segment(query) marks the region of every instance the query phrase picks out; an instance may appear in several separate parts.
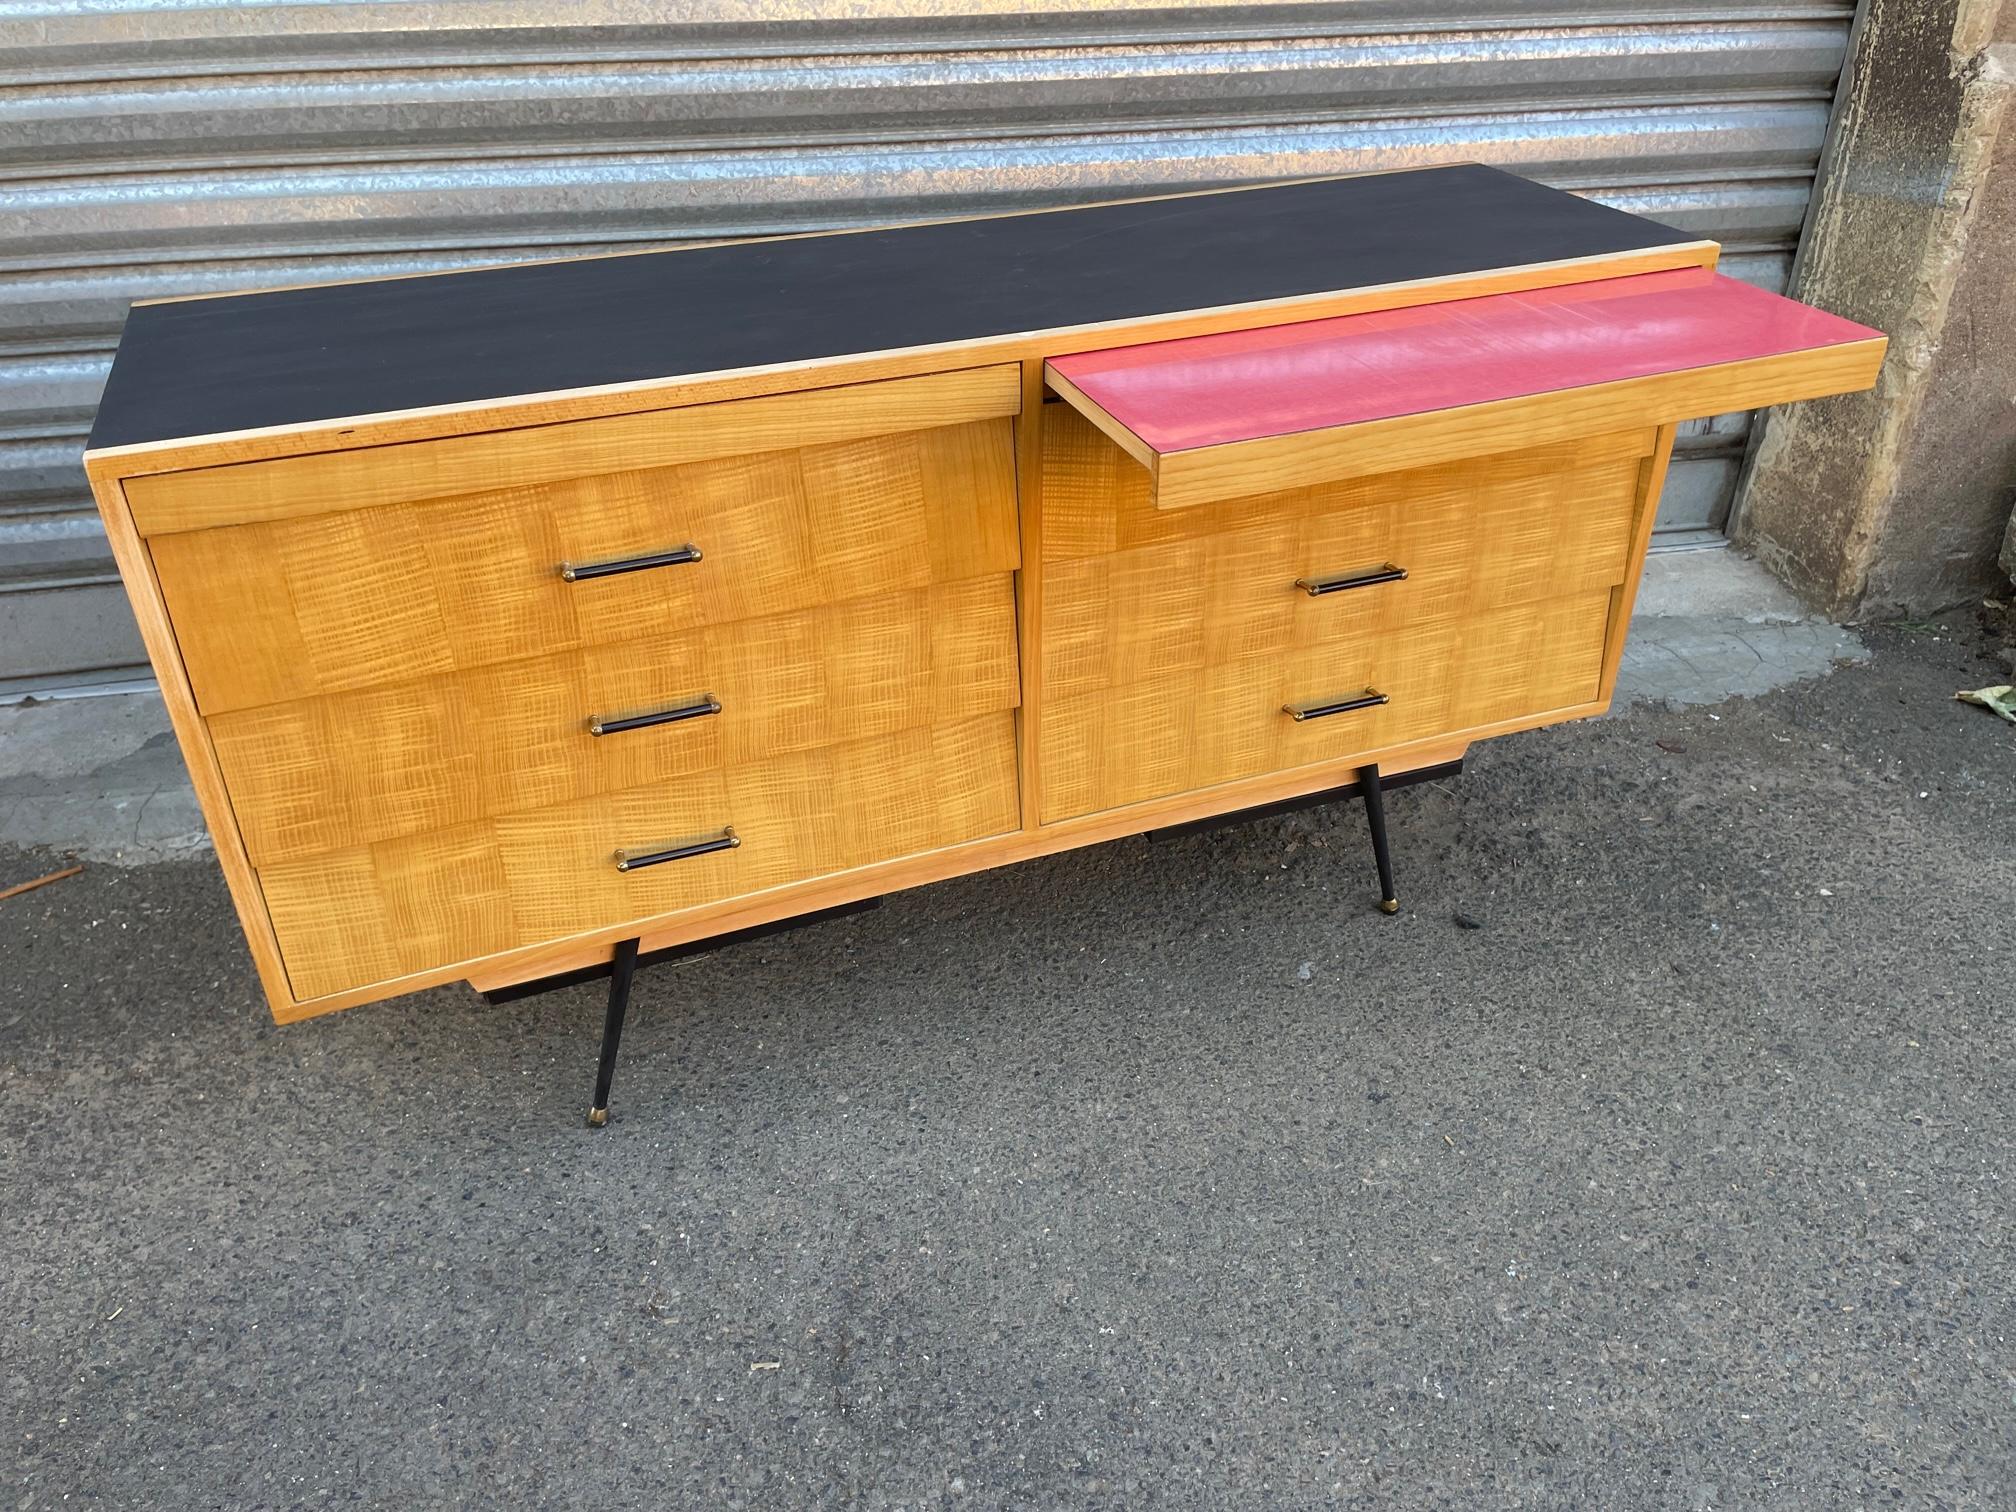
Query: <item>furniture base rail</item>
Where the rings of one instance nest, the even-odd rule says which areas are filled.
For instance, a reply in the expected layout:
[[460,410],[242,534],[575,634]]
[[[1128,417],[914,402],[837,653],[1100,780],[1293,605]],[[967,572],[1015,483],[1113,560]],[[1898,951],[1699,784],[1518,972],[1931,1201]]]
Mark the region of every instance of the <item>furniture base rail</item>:
[[1150,842],[1179,838],[1357,798],[1364,802],[1380,887],[1379,909],[1390,915],[1398,910],[1383,803],[1383,792],[1461,774],[1463,761],[1459,759],[1392,774],[1382,774],[1375,763],[1360,768],[1353,782],[1295,798],[1263,804],[1143,833]]
[[593,1097],[587,1116],[589,1126],[598,1128],[607,1125],[613,1076],[637,968],[710,953],[720,949],[878,908],[883,900],[877,896],[641,954],[637,937],[617,942],[609,963],[592,965],[483,992],[485,1002],[494,1006],[607,977],[610,982]]

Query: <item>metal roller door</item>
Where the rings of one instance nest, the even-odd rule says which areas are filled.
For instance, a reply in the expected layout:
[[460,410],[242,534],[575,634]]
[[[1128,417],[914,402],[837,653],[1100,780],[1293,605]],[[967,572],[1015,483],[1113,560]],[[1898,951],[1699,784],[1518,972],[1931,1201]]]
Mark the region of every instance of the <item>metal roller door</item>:
[[[1497,164],[1724,242],[1726,270],[1775,290],[1785,282],[1824,138],[1854,6],[1825,0],[1432,4],[1386,0],[1193,7],[970,0],[956,9],[847,0],[620,7],[559,0],[376,0],[308,5],[78,1],[0,7],[0,695],[143,676],[141,653],[76,462],[126,303],[132,299],[1106,198],[1132,193],[1470,159]],[[1690,428],[1661,509],[1662,540],[1696,540],[1720,527],[1748,425],[1740,415]]]

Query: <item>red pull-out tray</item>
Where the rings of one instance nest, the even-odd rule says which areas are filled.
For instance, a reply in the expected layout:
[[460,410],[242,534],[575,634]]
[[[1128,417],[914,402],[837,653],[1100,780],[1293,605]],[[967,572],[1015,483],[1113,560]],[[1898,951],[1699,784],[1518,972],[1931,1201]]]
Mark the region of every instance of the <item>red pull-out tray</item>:
[[1045,365],[1050,385],[1153,472],[1158,505],[1172,507],[1501,450],[1636,424],[1654,424],[1869,387],[1887,346],[1881,333],[1705,270],[1686,269],[1063,356]]

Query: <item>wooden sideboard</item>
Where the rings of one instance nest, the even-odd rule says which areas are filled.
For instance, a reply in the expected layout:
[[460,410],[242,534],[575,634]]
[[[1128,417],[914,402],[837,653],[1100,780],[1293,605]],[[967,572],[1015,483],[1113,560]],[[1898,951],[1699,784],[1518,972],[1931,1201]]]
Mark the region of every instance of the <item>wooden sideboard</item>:
[[275,1017],[287,1021],[463,978],[494,993],[571,974],[614,974],[599,1111],[636,959],[1027,857],[1345,788],[1376,806],[1382,784],[1458,759],[1473,740],[1599,712],[1607,706],[1677,421],[1871,385],[1882,336],[1715,275],[1716,245],[1482,166],[1453,166],[1043,212],[136,306],[86,456],[106,524]]

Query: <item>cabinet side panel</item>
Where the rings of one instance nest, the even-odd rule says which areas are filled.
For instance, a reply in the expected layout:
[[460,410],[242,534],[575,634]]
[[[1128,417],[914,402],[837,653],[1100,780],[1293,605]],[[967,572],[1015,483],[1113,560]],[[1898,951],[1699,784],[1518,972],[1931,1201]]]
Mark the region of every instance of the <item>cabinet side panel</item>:
[[1676,424],[1659,426],[1654,450],[1641,464],[1630,552],[1623,579],[1613,592],[1597,697],[1606,709],[1612,698],[1638,590],[1643,577],[1646,558],[1677,433]]
[[248,859],[208,733],[197,710],[148,551],[134,525],[119,477],[93,464],[88,470],[113,554],[119,568],[221,866],[268,1002],[277,1021],[294,1016],[295,1001],[285,974],[261,889]]

